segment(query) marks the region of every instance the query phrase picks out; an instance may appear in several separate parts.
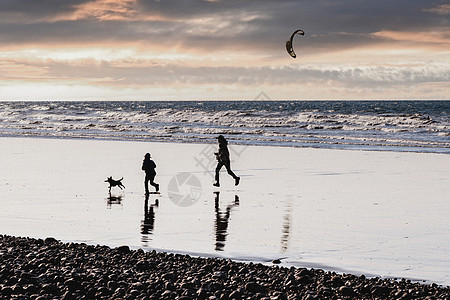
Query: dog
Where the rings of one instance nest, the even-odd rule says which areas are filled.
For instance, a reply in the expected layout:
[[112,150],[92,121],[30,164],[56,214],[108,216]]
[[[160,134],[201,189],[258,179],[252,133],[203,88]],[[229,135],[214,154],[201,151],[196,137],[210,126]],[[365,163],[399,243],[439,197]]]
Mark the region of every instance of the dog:
[[111,188],[117,186],[121,189],[125,188],[126,187],[122,184],[123,176],[121,179],[117,180],[112,179],[112,175],[111,177],[108,177],[107,180],[104,181],[109,183],[109,192],[111,192]]

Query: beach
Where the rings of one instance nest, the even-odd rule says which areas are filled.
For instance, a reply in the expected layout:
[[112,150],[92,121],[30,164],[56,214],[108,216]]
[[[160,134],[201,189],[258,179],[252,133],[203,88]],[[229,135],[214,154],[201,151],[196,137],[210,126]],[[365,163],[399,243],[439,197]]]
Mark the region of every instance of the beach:
[[[0,224],[1,234],[39,238],[53,237],[61,241],[115,247],[126,245],[133,249],[185,254],[203,257],[215,257],[271,265],[278,260],[284,267],[314,268],[341,273],[387,278],[404,278],[424,283],[450,284],[448,272],[450,260],[447,217],[449,209],[449,156],[444,154],[369,151],[348,151],[321,149],[229,145],[233,170],[242,178],[239,186],[222,170],[220,189],[212,187],[215,160],[211,158],[217,146],[212,144],[155,143],[149,142],[26,138],[0,138],[2,171],[0,178],[1,205]],[[143,173],[140,169],[143,157],[149,151],[157,165],[156,181],[161,185],[161,195],[150,194],[148,199],[144,196]],[[106,180],[109,176],[123,180],[125,191],[115,187],[109,196]]]
[[131,250],[127,245],[111,248],[106,246],[71,243],[60,243],[55,238],[38,239],[22,238],[0,235],[0,281],[0,299],[114,299],[387,299],[447,299],[450,295],[450,289],[441,287],[435,284],[427,285],[412,282],[405,279],[393,280],[327,272],[319,269],[272,267],[259,264],[234,262],[230,260],[192,257],[188,255],[170,254],[155,251]]
[[180,1],[104,0],[48,1],[0,1],[0,300],[111,299],[221,299],[303,300],[320,299],[450,299],[450,1],[389,1],[361,5],[361,1]]

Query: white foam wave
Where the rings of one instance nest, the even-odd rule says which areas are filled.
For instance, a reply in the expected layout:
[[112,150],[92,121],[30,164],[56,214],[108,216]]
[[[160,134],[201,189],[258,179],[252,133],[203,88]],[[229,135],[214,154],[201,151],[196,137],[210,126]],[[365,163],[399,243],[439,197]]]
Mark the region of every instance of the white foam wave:
[[94,104],[78,102],[61,105],[50,103],[16,105],[0,102],[0,135],[9,135],[42,136],[113,139],[185,141],[189,138],[193,141],[212,140],[216,134],[225,134],[237,141],[241,141],[247,144],[280,144],[288,146],[300,146],[306,143],[337,145],[357,145],[382,146],[390,149],[408,147],[441,148],[443,153],[449,153],[450,119],[448,114],[397,113],[359,112],[340,112],[333,109],[313,109],[297,111],[286,109],[232,109],[216,107],[206,109],[192,105],[186,108],[166,107],[162,104],[145,105],[132,103],[116,107],[108,103],[98,103]]

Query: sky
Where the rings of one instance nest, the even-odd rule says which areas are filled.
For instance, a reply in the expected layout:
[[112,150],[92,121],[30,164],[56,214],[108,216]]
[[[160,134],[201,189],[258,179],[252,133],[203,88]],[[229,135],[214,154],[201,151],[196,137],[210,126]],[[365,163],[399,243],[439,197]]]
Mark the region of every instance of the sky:
[[[0,5],[0,100],[293,100],[450,100],[450,0],[271,0],[1,0]],[[305,30],[305,36],[296,35],[293,42],[297,58],[290,57],[286,50],[286,42],[295,29]]]

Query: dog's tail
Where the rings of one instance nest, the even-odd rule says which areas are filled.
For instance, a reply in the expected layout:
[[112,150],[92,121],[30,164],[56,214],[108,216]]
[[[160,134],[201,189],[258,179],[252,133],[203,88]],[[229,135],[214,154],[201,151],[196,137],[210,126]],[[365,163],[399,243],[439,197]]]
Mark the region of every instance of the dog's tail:
[[119,181],[123,180],[123,176],[122,178],[117,181]]

